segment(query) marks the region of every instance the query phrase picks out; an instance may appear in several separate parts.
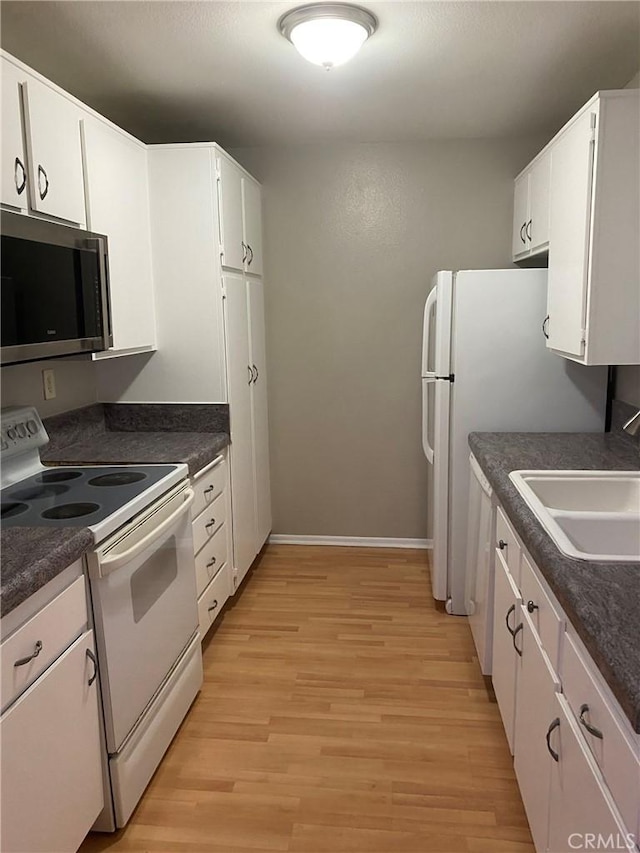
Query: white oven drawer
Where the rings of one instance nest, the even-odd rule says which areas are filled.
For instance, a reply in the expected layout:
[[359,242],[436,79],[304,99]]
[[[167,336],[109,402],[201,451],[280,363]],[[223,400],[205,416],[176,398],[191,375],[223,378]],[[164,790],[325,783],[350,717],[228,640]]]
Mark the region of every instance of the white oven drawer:
[[1,705],[3,710],[27,688],[87,627],[87,609],[84,577],[79,577],[48,604],[5,640],[1,646]]
[[195,558],[197,595],[200,596],[210,582],[227,562],[228,558],[228,525],[223,524],[213,536],[198,553]]
[[219,495],[205,511],[201,513],[193,523],[193,531],[194,553],[198,553],[205,544],[218,530],[226,520],[227,508],[226,496],[224,493]]
[[227,478],[227,463],[225,458],[221,455],[202,471],[193,478],[192,485],[195,496],[191,513],[193,521],[208,506],[224,491]]
[[223,606],[230,594],[229,569],[228,565],[224,566],[207,587],[202,595],[198,598],[198,607],[199,627],[201,639],[203,639],[211,626],[219,615]]

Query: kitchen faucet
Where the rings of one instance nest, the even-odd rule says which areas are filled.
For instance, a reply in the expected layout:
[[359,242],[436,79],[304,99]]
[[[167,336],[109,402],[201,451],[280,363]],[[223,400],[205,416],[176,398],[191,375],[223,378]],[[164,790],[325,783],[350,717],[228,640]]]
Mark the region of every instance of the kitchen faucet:
[[629,420],[624,423],[623,428],[626,432],[633,436],[637,435],[640,430],[640,408]]

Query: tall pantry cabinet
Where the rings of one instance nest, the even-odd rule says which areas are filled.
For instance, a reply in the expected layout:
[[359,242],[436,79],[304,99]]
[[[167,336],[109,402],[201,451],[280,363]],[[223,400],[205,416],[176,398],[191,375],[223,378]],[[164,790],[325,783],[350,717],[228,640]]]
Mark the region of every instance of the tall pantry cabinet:
[[144,381],[147,392],[152,389],[155,400],[194,402],[229,402],[232,445],[229,449],[231,491],[234,591],[239,585],[271,531],[267,411],[260,185],[215,144],[149,145],[149,185],[151,204],[151,225],[158,334],[158,354],[134,381]]

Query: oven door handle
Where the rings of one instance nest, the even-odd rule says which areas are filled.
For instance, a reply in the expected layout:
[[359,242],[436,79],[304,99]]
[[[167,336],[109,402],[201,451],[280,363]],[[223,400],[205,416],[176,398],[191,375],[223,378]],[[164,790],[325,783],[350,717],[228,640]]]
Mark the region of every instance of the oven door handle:
[[195,497],[193,489],[189,488],[183,492],[185,499],[181,505],[148,534],[127,550],[116,555],[103,557],[99,559],[99,576],[104,577],[134,559],[141,553],[154,541],[174,525],[176,521],[190,509]]

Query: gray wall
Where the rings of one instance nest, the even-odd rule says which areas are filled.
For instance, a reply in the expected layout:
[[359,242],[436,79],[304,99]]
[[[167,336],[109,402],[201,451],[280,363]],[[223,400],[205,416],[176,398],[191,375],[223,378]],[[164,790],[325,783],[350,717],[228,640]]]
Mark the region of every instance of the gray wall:
[[436,270],[509,266],[514,177],[547,140],[539,138],[514,141],[467,140],[410,144],[361,144],[239,149],[231,153],[264,185],[267,332],[274,532],[284,534],[345,535],[371,537],[425,537],[427,533],[427,469],[421,445],[420,348],[423,304]]
[[[95,362],[85,359],[54,359],[33,363],[2,367],[0,374],[2,407],[32,405],[36,407],[41,417],[46,417],[96,402]],[[43,393],[42,372],[46,368],[54,368],[57,397],[53,400],[45,401]]]

